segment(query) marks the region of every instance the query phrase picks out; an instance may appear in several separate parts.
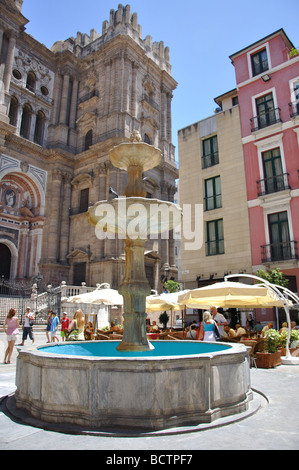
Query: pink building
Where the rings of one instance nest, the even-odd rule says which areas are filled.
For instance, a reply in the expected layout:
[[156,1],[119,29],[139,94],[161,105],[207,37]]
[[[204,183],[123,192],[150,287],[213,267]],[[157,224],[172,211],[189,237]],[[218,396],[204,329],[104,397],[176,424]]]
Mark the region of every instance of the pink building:
[[288,277],[291,290],[299,292],[299,263],[298,259],[299,229],[299,55],[282,28],[266,37],[230,56],[235,69],[238,94],[247,188],[250,227],[252,260],[252,271],[262,268],[270,270],[277,266]]

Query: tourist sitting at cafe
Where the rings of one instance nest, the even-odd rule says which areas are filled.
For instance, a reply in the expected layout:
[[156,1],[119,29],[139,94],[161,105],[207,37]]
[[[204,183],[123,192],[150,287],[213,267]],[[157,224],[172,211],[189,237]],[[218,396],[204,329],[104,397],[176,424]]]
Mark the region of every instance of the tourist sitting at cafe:
[[241,336],[246,334],[246,330],[242,327],[241,326],[240,324],[236,324],[236,328],[235,326],[236,332],[236,336]]
[[232,338],[236,336],[236,334],[235,330],[228,325],[225,325],[224,328],[224,337],[227,337]]
[[156,323],[156,321],[153,321],[153,323],[150,330],[151,330],[152,333],[158,333],[159,331],[159,329]]

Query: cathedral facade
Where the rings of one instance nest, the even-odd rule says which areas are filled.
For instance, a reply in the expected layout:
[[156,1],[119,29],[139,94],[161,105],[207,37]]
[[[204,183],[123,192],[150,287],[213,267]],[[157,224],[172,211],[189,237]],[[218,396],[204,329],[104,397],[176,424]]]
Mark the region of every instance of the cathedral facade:
[[[123,194],[127,181],[127,173],[112,166],[109,159],[109,152],[112,147],[129,140],[132,131],[139,131],[143,141],[161,149],[162,159],[158,166],[144,174],[147,196],[172,202],[176,189],[175,181],[178,177],[171,131],[171,108],[172,94],[177,85],[171,74],[168,49],[163,42],[153,42],[150,35],[143,39],[136,13],[132,14],[129,6],[119,5],[117,11],[111,10],[109,21],[104,21],[101,34],[92,29],[89,35],[80,33],[64,41],[58,41],[49,49],[25,32],[28,21],[22,14],[22,0],[0,0],[0,250],[0,275],[11,280],[31,279],[40,274],[46,283],[57,285],[62,281],[76,285],[84,282],[91,286],[107,281],[116,289],[122,277],[124,268],[123,240],[98,240],[93,226],[88,224],[86,213],[89,207],[99,200],[109,199],[110,187],[119,195]],[[147,276],[152,288],[159,291],[161,274],[176,277],[177,271],[174,262],[174,243],[170,235],[169,239],[149,240],[146,245],[145,260]]]

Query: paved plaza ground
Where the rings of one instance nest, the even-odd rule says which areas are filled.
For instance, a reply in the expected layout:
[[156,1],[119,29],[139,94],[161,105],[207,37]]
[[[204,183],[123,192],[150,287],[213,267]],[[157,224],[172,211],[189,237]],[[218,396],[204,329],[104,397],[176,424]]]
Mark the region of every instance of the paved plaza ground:
[[[68,434],[45,430],[16,421],[7,412],[5,405],[6,400],[2,398],[15,392],[15,377],[17,349],[15,348],[11,364],[3,364],[4,351],[7,345],[6,336],[1,330],[0,337],[0,408],[0,450],[70,450],[74,449],[87,450],[103,450],[112,452],[123,451],[131,452],[144,450],[162,452],[174,452],[187,454],[194,450],[299,450],[299,366],[281,365],[274,369],[261,369],[251,368],[251,385],[260,402],[260,407],[254,414],[242,420],[221,426],[193,432],[174,433],[173,435],[164,434],[133,437],[80,435]],[[46,344],[46,336],[44,331],[40,330],[35,332],[36,345]],[[30,345],[32,341],[28,339],[25,345]]]

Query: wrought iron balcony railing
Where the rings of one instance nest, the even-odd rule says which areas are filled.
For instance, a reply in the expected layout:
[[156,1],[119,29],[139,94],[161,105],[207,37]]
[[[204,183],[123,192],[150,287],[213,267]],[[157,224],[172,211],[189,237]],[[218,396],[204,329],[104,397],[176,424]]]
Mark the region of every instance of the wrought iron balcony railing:
[[257,188],[258,196],[262,196],[273,193],[286,190],[291,188],[288,179],[289,175],[288,173],[284,173],[284,174],[274,176],[257,181]]
[[282,242],[264,245],[261,246],[262,263],[280,261],[287,260],[298,259],[297,246],[297,241],[290,241],[286,242]]
[[282,122],[280,116],[280,108],[274,108],[265,112],[253,117],[250,119],[251,127],[251,132],[255,132],[259,130],[280,122]]

